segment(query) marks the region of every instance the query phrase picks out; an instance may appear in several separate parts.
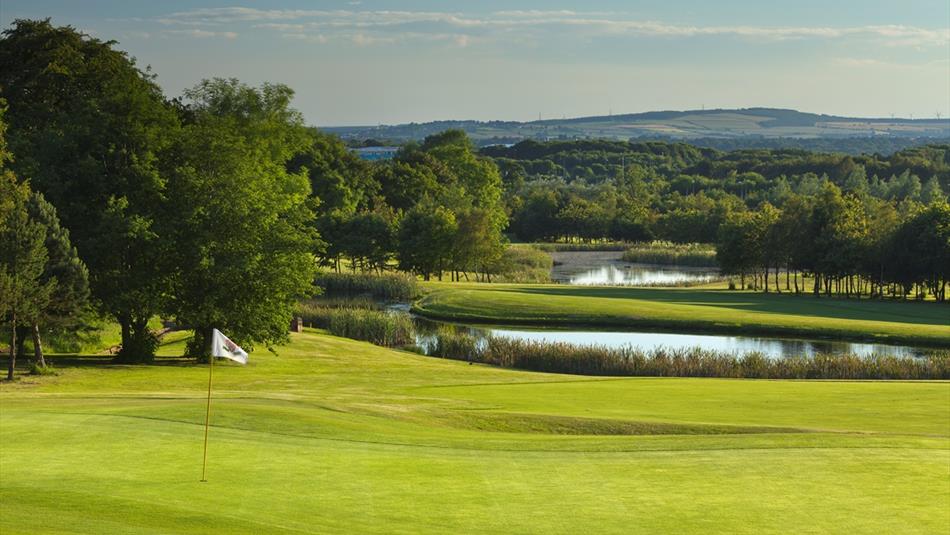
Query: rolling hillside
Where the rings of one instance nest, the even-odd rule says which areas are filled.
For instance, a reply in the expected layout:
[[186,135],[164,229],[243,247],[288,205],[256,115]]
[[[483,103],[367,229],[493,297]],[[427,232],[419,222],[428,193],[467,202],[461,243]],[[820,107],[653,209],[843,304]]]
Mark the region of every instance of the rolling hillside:
[[528,138],[543,139],[572,138],[612,138],[617,139],[640,138],[702,139],[759,138],[767,139],[784,138],[811,139],[880,136],[894,138],[929,138],[945,139],[950,137],[950,119],[854,118],[806,113],[793,110],[765,108],[748,108],[733,110],[719,109],[711,110],[665,111],[630,114],[521,122],[509,121],[439,121],[398,125],[327,127],[323,129],[347,139],[378,139],[392,141],[420,140],[428,135],[452,128],[464,129],[477,143],[506,143]]

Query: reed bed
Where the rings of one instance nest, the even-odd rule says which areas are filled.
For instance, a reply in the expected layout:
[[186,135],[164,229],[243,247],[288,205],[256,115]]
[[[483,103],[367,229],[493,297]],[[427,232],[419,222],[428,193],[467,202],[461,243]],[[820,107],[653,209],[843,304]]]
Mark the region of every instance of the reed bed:
[[596,251],[623,251],[630,247],[630,243],[626,242],[605,241],[599,242],[563,242],[531,243],[531,247],[547,252],[573,252]]
[[532,247],[511,246],[506,249],[503,258],[500,272],[496,278],[498,282],[521,283],[543,283],[550,282],[550,276],[553,265],[553,260],[551,256],[542,250]]
[[497,337],[478,340],[469,335],[459,334],[447,330],[438,332],[429,352],[432,356],[485,363],[498,366],[543,372],[606,376],[702,377],[775,379],[902,380],[950,379],[950,355],[938,354],[925,358],[882,356],[862,357],[855,355],[824,355],[771,359],[760,353],[747,353],[741,356],[698,348],[684,350],[660,348],[645,351],[635,347],[614,348],[519,340]]
[[377,303],[365,298],[323,298],[309,300],[299,303],[296,308],[296,315],[302,318],[305,326],[324,329],[335,335],[370,342],[377,345],[392,347],[399,347],[414,343],[414,330],[411,318],[404,314],[393,313],[385,310]]
[[625,262],[683,266],[694,267],[717,267],[715,246],[697,243],[681,244],[663,241],[655,241],[634,244],[625,251],[622,257]]
[[407,301],[418,296],[420,292],[417,280],[410,275],[399,273],[385,273],[381,274],[365,273],[345,273],[323,272],[316,276],[314,284],[322,288],[327,297],[351,297],[364,296],[387,301]]
[[408,345],[414,343],[414,333],[411,319],[407,315],[390,313],[385,311],[354,308],[330,309],[326,317],[327,324],[325,328],[333,335],[365,341],[381,346],[396,347]]

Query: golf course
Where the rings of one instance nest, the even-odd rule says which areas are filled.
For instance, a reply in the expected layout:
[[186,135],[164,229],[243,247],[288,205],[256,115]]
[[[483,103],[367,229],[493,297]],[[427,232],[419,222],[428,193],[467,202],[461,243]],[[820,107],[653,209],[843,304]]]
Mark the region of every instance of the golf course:
[[413,307],[414,311],[428,317],[459,321],[554,326],[581,326],[664,329],[669,331],[753,334],[875,341],[885,343],[904,343],[950,348],[950,311],[936,303],[820,298],[809,295],[787,295],[732,291],[720,288],[577,287],[564,285],[444,284],[432,282],[427,285],[429,293]]
[[182,357],[186,333],[168,334],[153,365],[111,365],[107,356],[51,356],[57,375],[27,376],[0,386],[0,531],[4,533],[287,533],[341,531],[367,533],[574,533],[596,525],[599,532],[756,533],[821,533],[942,533],[950,527],[950,388],[947,382],[782,381],[666,378],[598,378],[523,372],[426,357],[306,330],[273,354],[258,348],[247,366],[216,365],[206,484],[200,481],[208,369]]

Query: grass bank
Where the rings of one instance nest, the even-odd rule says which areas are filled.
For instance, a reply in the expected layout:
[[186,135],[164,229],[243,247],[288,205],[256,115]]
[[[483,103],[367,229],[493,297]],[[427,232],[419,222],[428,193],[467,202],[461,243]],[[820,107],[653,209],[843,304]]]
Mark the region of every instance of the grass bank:
[[644,378],[607,379],[523,372],[424,357],[313,332],[298,334],[275,355],[254,351],[248,366],[216,364],[207,483],[199,483],[207,368],[174,358],[183,348],[182,340],[163,346],[155,366],[109,365],[103,357],[51,357],[60,375],[0,384],[0,532],[323,533],[560,533],[585,531],[594,525],[600,533],[785,533],[793,526],[818,533],[940,533],[950,524],[950,387],[948,383],[792,381]]
[[557,285],[477,285],[436,283],[428,285],[428,294],[414,305],[413,311],[429,317],[459,321],[507,324],[643,328],[667,330],[856,340],[937,347],[950,347],[950,307],[934,303],[880,301],[769,294],[702,288],[586,287]]

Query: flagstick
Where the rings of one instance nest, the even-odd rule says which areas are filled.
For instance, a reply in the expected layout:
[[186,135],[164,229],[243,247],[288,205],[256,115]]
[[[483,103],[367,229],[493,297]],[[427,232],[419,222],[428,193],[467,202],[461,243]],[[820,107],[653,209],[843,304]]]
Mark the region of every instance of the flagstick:
[[206,419],[204,439],[204,447],[203,462],[201,482],[207,482],[206,477],[207,452],[208,440],[208,434],[210,418],[212,383],[214,357],[213,354],[210,358],[209,374],[207,403],[206,414]]

